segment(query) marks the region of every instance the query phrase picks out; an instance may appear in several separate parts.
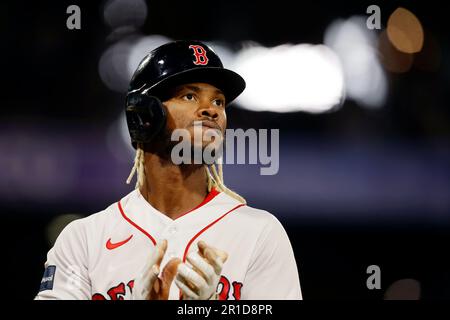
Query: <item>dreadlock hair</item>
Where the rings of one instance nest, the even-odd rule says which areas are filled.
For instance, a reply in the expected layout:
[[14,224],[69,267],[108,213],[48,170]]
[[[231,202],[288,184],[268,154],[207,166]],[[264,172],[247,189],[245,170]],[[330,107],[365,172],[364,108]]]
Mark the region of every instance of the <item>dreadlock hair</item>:
[[[222,158],[219,158],[217,162],[210,165],[204,165],[206,173],[207,179],[207,189],[209,193],[214,187],[218,191],[226,193],[226,194],[244,204],[246,204],[246,200],[241,196],[227,187],[224,183],[223,176]],[[144,185],[145,181],[145,168],[144,145],[138,142],[136,149],[136,153],[133,166],[129,175],[126,181],[129,185],[132,179],[135,174],[137,175],[137,179],[135,189],[138,189]]]
[[[218,164],[214,163],[210,165],[205,165],[204,167],[206,171],[207,178],[208,192],[210,192],[213,187],[218,191],[224,192],[224,193],[244,204],[246,204],[246,200],[241,196],[227,187],[224,183],[223,176],[223,170],[221,160]],[[216,168],[217,165],[218,171]]]
[[136,153],[134,161],[134,164],[130,173],[126,181],[127,184],[131,184],[130,183],[135,173],[137,172],[137,180],[135,185],[135,189],[138,189],[145,184],[145,166],[144,147],[142,143],[138,143],[136,147]]

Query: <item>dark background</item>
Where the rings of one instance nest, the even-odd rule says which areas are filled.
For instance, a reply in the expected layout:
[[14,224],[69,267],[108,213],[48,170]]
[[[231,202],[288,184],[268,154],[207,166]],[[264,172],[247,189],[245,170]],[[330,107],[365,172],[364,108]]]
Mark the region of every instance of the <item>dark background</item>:
[[[129,34],[159,34],[174,39],[220,40],[236,50],[243,41],[252,40],[269,47],[287,43],[322,43],[324,30],[334,19],[366,14],[367,5],[380,5],[384,27],[390,12],[403,5],[419,18],[426,31],[432,34],[439,45],[440,61],[435,70],[422,70],[414,66],[404,74],[387,71],[389,94],[382,108],[371,110],[362,108],[353,100],[345,100],[339,110],[323,114],[254,112],[233,105],[228,108],[229,127],[234,128],[281,128],[280,173],[273,177],[258,176],[255,167],[225,165],[225,177],[228,185],[246,197],[250,205],[271,211],[284,225],[291,240],[298,263],[304,299],[383,299],[392,282],[402,279],[415,279],[420,285],[422,299],[450,299],[450,263],[448,251],[450,223],[450,109],[449,100],[450,57],[446,11],[439,5],[428,1],[328,2],[321,1],[305,2],[283,0],[265,4],[258,1],[148,1],[148,14],[143,24],[133,29],[113,32],[102,18],[105,2],[86,1],[30,2],[2,3],[0,12],[1,58],[2,82],[0,118],[0,211],[2,218],[3,284],[9,297],[31,300],[37,292],[47,252],[52,245],[47,229],[55,218],[65,214],[84,216],[100,211],[132,190],[124,182],[131,167],[132,155],[125,152],[125,160],[115,157],[105,142],[105,135],[115,135],[111,125],[123,111],[124,91],[109,89],[99,76],[99,60],[106,49]],[[81,7],[81,30],[68,30],[66,9],[71,3]],[[381,268],[381,290],[368,290],[366,268],[373,263]],[[117,143],[119,152],[125,148]]]

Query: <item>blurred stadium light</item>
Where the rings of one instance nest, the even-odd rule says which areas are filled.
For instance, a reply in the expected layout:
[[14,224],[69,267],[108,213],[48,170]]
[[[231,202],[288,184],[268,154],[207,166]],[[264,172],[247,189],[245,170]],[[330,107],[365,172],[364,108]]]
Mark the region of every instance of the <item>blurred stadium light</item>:
[[376,108],[383,106],[387,95],[387,80],[377,57],[377,39],[375,31],[367,29],[366,24],[366,18],[361,16],[353,16],[346,20],[339,19],[331,23],[326,30],[324,37],[324,43],[335,51],[339,57],[342,63],[344,71],[346,92],[348,98],[352,99],[360,105],[365,107]]
[[234,62],[235,56],[235,52],[232,51],[226,44],[219,41],[204,41],[204,44],[205,43],[211,47],[219,56],[225,68],[231,68]]
[[118,92],[125,92],[131,78],[128,62],[132,51],[132,46],[136,38],[132,36],[119,41],[107,48],[100,58],[98,67],[99,75],[103,82],[110,90]]
[[110,89],[121,93],[126,92],[130,80],[137,67],[144,57],[153,49],[167,42],[172,41],[168,38],[163,36],[157,35],[144,36],[130,35],[110,46],[102,55],[99,62],[99,74],[104,84]]
[[257,111],[287,112],[298,111],[304,111],[312,113],[319,113],[328,111],[340,105],[343,99],[344,87],[343,71],[339,59],[333,51],[324,45],[314,45],[306,44],[292,45],[286,44],[271,48],[256,45],[242,49],[237,55],[232,68],[246,79],[247,87],[243,94],[237,100],[238,104],[246,109]]
[[387,34],[389,39],[396,49],[405,53],[417,53],[422,49],[424,41],[424,32],[421,24],[418,18],[410,11],[399,6],[389,17],[387,25]]
[[147,17],[148,10],[147,5],[145,0],[109,0],[104,3],[103,16],[104,22],[113,29],[119,28],[125,26],[140,27],[144,24]]
[[389,286],[384,295],[384,300],[419,300],[421,297],[421,284],[418,280],[412,279],[401,279],[394,282]]

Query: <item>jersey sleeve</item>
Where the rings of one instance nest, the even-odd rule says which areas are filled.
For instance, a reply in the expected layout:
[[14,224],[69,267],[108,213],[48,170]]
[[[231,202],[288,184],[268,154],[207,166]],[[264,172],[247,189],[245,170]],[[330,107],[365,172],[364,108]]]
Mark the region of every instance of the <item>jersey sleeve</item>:
[[269,214],[269,221],[260,235],[255,247],[244,282],[241,295],[241,299],[250,300],[297,300],[302,299],[302,296],[298,271],[291,244],[287,234],[284,228],[275,216]]
[[48,252],[45,264],[45,270],[38,293],[34,300],[62,299],[63,300],[77,300],[90,299],[91,287],[88,275],[86,247],[85,238],[83,233],[81,221],[77,219],[65,227],[58,237],[52,249]]

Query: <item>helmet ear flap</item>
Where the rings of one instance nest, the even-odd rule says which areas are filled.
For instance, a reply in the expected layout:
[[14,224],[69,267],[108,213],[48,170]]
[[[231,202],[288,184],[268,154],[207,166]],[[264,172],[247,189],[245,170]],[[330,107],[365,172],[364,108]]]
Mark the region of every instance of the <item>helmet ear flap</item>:
[[132,143],[135,147],[137,143],[147,143],[151,141],[157,133],[159,133],[166,124],[166,112],[161,102],[157,97],[148,95],[140,92],[134,92],[127,95],[126,102],[126,118]]

